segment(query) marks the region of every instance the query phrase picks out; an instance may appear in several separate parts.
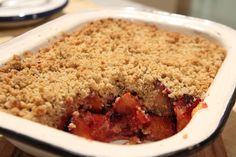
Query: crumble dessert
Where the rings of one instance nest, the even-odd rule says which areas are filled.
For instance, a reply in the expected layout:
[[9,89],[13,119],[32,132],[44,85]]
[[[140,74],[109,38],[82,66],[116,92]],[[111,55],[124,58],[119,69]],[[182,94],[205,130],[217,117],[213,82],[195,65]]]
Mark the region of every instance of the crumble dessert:
[[203,100],[206,92],[224,59],[226,52],[221,46],[200,36],[191,36],[180,33],[163,30],[151,24],[118,19],[102,19],[85,25],[70,33],[65,33],[53,43],[35,53],[29,51],[20,56],[15,56],[10,60],[0,67],[0,110],[28,119],[73,133],[80,136],[105,142],[110,142],[123,139],[128,140],[132,143],[140,143],[146,140],[153,141],[162,139],[170,136],[183,129],[191,119],[192,110]]

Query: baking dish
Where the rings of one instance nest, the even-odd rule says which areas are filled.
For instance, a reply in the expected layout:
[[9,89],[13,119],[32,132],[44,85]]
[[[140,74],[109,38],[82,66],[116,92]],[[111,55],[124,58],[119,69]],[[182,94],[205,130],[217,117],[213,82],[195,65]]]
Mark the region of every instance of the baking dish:
[[16,38],[0,46],[0,63],[2,64],[15,54],[20,54],[27,50],[36,50],[40,47],[44,46],[49,40],[63,32],[71,31],[76,27],[93,20],[110,17],[115,18],[121,18],[133,20],[138,20],[155,24],[171,31],[183,32],[187,34],[199,34],[219,43],[227,49],[227,55],[223,63],[209,89],[204,100],[208,104],[208,108],[200,111],[194,116],[188,126],[176,135],[161,141],[137,145],[119,145],[103,143],[89,140],[72,135],[43,125],[20,118],[4,113],[0,112],[0,132],[8,138],[14,144],[24,150],[32,154],[39,156],[141,156],[170,156],[188,153],[200,148],[213,140],[220,132],[236,99],[236,93],[235,89],[236,81],[236,71],[232,69],[236,66],[234,60],[236,57],[236,47],[233,42],[236,38],[236,32],[230,28],[210,21],[161,12],[151,11],[142,11],[129,8],[127,9],[122,9],[102,10],[84,13],[69,14],[43,25]]

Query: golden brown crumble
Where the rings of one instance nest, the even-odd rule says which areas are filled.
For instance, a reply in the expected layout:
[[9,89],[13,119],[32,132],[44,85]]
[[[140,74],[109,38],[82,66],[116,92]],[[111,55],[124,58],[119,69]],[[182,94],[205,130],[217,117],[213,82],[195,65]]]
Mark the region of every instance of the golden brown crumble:
[[37,53],[27,52],[21,56],[15,56],[4,65],[0,67],[0,110],[9,112],[15,115],[55,127],[57,118],[61,116],[65,111],[64,101],[77,96],[83,98],[87,96],[91,91],[96,91],[103,97],[116,96],[127,91],[135,91],[143,100],[146,107],[151,110],[160,114],[161,110],[165,110],[165,106],[157,105],[153,102],[154,88],[154,82],[158,80],[171,90],[170,97],[174,98],[182,95],[187,94],[203,98],[208,88],[215,76],[226,54],[225,50],[219,45],[199,36],[190,36],[179,33],[162,30],[153,25],[140,22],[133,22],[126,20],[122,20],[104,19],[90,23],[82,27],[71,33],[66,33],[48,47],[40,49]]

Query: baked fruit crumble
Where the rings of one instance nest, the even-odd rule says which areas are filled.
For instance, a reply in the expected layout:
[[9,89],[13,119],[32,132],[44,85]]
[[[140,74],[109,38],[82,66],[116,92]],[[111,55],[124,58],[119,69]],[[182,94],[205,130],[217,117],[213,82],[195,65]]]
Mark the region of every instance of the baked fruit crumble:
[[0,110],[56,128],[90,139],[106,142],[125,140],[131,144],[142,143],[148,141],[156,141],[169,137],[182,130],[188,123],[196,111],[207,106],[203,102],[206,92],[225,57],[227,51],[219,45],[201,36],[192,36],[160,29],[155,25],[141,22],[118,19],[102,19],[79,27],[73,32],[65,33],[52,42],[46,47],[39,50],[35,53],[29,51],[20,56],[15,56],[0,67]]

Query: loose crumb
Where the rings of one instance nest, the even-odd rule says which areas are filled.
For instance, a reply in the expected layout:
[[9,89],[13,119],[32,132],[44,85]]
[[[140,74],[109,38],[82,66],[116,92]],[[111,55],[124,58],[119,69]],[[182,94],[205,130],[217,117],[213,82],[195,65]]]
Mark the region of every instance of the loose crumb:
[[183,137],[183,139],[187,139],[188,138],[188,134],[184,134]]

